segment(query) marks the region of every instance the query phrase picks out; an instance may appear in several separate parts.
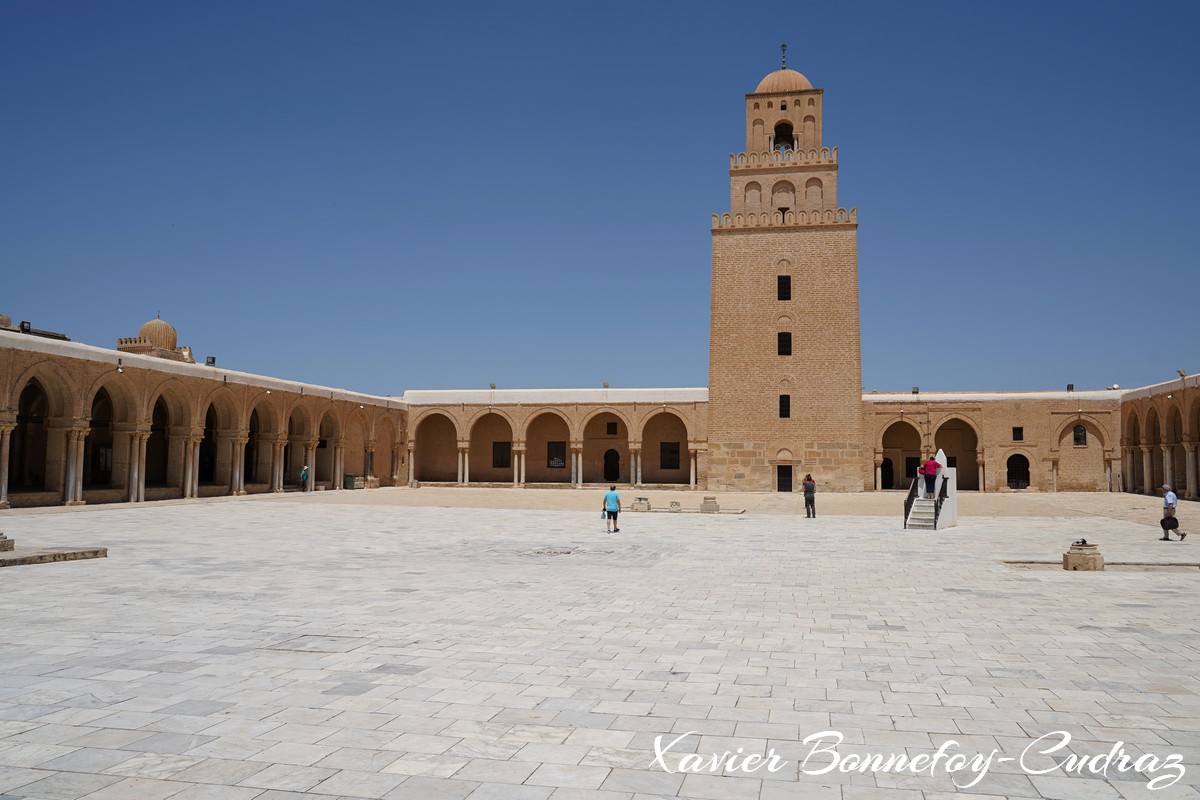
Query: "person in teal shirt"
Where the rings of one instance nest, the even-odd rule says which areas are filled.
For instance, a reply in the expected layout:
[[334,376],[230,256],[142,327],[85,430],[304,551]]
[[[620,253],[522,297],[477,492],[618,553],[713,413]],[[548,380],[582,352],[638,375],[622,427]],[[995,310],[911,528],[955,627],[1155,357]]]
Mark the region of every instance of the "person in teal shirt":
[[605,513],[607,532],[612,533],[619,532],[619,527],[617,527],[617,519],[620,506],[620,500],[619,495],[616,491],[615,485],[610,485],[610,490],[605,493],[603,507],[602,509]]

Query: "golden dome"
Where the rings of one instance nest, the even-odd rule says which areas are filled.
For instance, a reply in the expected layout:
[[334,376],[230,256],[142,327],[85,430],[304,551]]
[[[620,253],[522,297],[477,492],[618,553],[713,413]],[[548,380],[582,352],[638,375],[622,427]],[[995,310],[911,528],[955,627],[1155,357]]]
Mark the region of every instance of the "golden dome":
[[142,325],[138,334],[139,338],[147,339],[155,348],[163,350],[176,350],[177,335],[174,327],[160,318],[155,318]]
[[796,71],[784,68],[773,72],[764,77],[755,90],[754,94],[810,90],[814,87],[804,75]]

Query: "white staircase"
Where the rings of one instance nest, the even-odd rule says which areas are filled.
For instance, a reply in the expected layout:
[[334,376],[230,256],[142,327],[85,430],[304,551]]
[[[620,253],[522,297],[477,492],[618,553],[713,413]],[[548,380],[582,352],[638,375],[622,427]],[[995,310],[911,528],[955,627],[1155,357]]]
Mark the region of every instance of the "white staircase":
[[907,528],[933,530],[935,529],[935,500],[919,497],[914,499],[907,523]]

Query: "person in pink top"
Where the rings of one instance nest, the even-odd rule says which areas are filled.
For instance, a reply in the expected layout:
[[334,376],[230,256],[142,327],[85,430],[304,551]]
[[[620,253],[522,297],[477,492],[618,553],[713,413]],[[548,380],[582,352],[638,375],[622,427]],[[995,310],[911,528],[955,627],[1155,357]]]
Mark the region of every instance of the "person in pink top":
[[932,455],[931,457],[919,467],[918,472],[924,476],[926,490],[925,495],[927,499],[934,499],[935,484],[937,473],[941,466]]

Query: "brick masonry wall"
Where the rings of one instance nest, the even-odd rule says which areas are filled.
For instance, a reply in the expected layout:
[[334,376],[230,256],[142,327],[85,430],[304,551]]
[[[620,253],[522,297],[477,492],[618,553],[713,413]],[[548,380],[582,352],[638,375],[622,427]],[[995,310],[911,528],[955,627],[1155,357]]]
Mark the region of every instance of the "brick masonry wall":
[[[864,484],[865,462],[862,450],[861,377],[856,232],[854,224],[795,228],[714,230],[710,343],[708,488],[714,489],[774,490],[777,463],[792,464],[795,483],[809,472],[826,491],[860,491]],[[792,276],[792,300],[777,300],[778,275]],[[777,355],[777,332],[792,333],[792,356]],[[779,395],[791,396],[791,418],[779,418]]]

